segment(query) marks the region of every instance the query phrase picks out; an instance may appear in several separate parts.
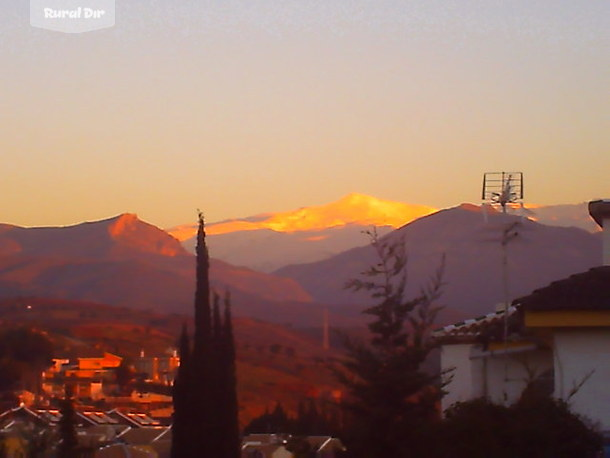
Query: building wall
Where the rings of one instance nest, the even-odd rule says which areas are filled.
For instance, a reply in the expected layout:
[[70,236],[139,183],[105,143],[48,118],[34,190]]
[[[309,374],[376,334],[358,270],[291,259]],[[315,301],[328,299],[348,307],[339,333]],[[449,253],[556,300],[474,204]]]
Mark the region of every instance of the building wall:
[[139,358],[135,359],[134,364],[137,372],[146,374],[149,380],[159,383],[168,384],[173,383],[177,369],[179,365],[179,358],[175,356],[159,357],[152,357],[140,356]]
[[491,401],[501,404],[512,404],[518,400],[529,382],[549,370],[553,370],[553,361],[552,352],[536,349],[519,351],[514,350],[505,357],[504,351],[491,352],[485,357],[486,363],[485,376],[487,387],[487,396]]
[[473,367],[473,362],[470,357],[473,351],[474,344],[454,344],[441,346],[441,371],[445,372],[450,370],[449,376],[451,380],[444,389],[448,392],[442,399],[441,403],[443,411],[457,402],[461,402],[469,400],[476,396],[473,392],[473,387],[480,384],[480,380],[473,380],[477,377],[478,367]]
[[517,349],[511,348],[507,358],[502,350],[482,352],[480,346],[471,344],[444,345],[441,350],[441,367],[443,371],[453,369],[451,382],[445,387],[447,393],[442,400],[442,407],[443,411],[455,403],[485,397],[494,402],[502,404],[515,402],[520,396],[529,380],[553,369],[553,359],[551,351],[527,348]]
[[[600,424],[601,428],[606,431],[610,431],[610,328],[602,328],[596,329],[589,328],[585,329],[555,329],[554,336],[555,396],[567,401],[573,388],[584,381],[579,390],[569,400],[570,405],[574,411]],[[587,374],[591,374],[585,382]]]

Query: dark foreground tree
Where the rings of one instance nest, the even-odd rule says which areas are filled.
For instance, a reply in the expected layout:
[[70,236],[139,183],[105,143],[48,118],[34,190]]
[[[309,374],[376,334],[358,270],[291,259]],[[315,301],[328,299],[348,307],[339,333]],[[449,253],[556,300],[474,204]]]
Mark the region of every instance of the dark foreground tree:
[[439,381],[440,374],[428,374],[420,369],[432,348],[427,334],[440,309],[435,303],[440,295],[442,285],[443,263],[427,285],[414,297],[406,298],[407,278],[406,274],[407,260],[403,240],[378,239],[375,233],[370,233],[372,245],[379,260],[363,274],[364,278],[350,280],[346,286],[351,289],[368,291],[377,304],[363,311],[374,318],[368,327],[372,337],[369,344],[346,339],[347,358],[338,374],[339,380],[348,388],[348,396],[346,401],[348,434],[345,438],[350,456],[368,458],[426,456],[425,449],[430,429],[429,425],[437,418],[437,405],[440,395]]
[[13,328],[0,331],[0,391],[16,389],[20,386],[37,392],[41,372],[52,364],[53,350],[53,345],[47,337],[41,333],[27,328]]
[[271,412],[268,410],[263,414],[251,420],[249,424],[244,427],[244,434],[266,433],[285,434],[302,437],[309,436],[332,436],[336,437],[341,435],[341,431],[340,418],[337,406],[329,401],[316,402],[316,400],[310,398],[299,402],[297,413],[295,417],[291,417],[284,409],[281,403],[277,403],[275,407]]
[[235,352],[229,296],[226,295],[224,317],[220,313],[219,298],[215,296],[214,305],[211,304],[211,293],[209,277],[209,257],[206,245],[203,217],[200,213],[197,241],[195,306],[194,322],[195,326],[193,343],[191,346],[185,325],[180,341],[180,355],[181,361],[173,390],[174,412],[172,431],[172,458],[239,458],[240,450],[237,411],[235,364]]
[[73,391],[71,386],[66,385],[64,398],[60,403],[60,409],[61,417],[58,428],[59,438],[57,453],[58,458],[74,458],[78,456],[78,452],[77,450],[78,444],[76,428],[76,412],[74,406]]
[[579,416],[571,412],[568,405],[563,401],[554,399],[548,396],[524,397],[510,407],[499,405],[484,399],[478,399],[453,405],[446,413],[446,418],[437,434],[438,439],[433,445],[434,452],[427,456],[445,458],[485,458],[493,456],[499,458],[596,458],[601,449],[602,437]]

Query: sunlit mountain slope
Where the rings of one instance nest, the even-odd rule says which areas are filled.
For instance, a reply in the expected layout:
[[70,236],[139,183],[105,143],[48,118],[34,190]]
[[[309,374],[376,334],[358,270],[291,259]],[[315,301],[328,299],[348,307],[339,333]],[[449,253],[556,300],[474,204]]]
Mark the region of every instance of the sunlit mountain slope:
[[[208,225],[209,246],[212,256],[235,265],[240,265],[264,272],[270,272],[286,265],[318,261],[354,247],[364,245],[368,242],[361,232],[375,226],[380,233],[384,234],[413,220],[437,211],[431,207],[384,200],[362,194],[352,193],[335,202],[327,205],[308,207],[288,212],[263,214],[247,218],[231,220]],[[184,225],[167,231],[182,242],[189,251],[194,251],[196,225]]]
[[[501,233],[508,223],[518,223],[518,236],[510,242],[508,249],[508,278],[510,295],[514,298],[528,293],[553,281],[601,264],[601,237],[578,228],[553,227],[515,216],[489,212],[485,219],[479,206],[465,204],[418,219],[387,235],[391,239],[403,238],[407,246],[410,294],[415,295],[439,266],[444,255],[446,284],[441,301],[444,305],[472,316],[492,311],[495,305],[503,300]],[[277,271],[277,275],[292,278],[304,287],[315,300],[327,303],[367,303],[369,298],[345,290],[343,286],[348,279],[356,277],[376,261],[373,248],[367,246],[352,249],[328,259],[308,264],[288,266]]]
[[[0,297],[32,296],[90,301],[142,309],[146,308],[167,312],[189,313],[192,309],[194,286],[194,259],[177,240],[158,228],[138,219],[136,215],[125,214],[110,219],[65,227],[25,228],[0,224]],[[211,278],[214,288],[221,292],[230,288],[235,301],[236,310],[244,316],[266,317],[278,314],[276,303],[285,301],[297,303],[309,302],[311,298],[296,282],[213,259],[211,263]]]
[[[318,231],[330,228],[354,224],[365,226],[389,226],[397,228],[417,218],[433,213],[436,209],[431,207],[384,200],[358,193],[352,193],[330,204],[318,206],[306,207],[293,211],[263,214],[247,218],[229,220],[208,225],[207,235],[216,235],[242,231],[250,231],[264,229],[287,233],[301,231]],[[167,231],[180,241],[188,240],[196,234],[196,224],[175,227]]]

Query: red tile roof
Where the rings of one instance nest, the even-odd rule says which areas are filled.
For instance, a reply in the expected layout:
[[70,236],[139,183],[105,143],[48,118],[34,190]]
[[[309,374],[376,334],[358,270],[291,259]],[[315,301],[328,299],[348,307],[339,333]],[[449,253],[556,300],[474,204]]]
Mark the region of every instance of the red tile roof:
[[610,310],[610,266],[600,266],[552,283],[546,287],[536,290],[529,295],[516,300],[512,302],[526,311],[550,311],[573,310]]

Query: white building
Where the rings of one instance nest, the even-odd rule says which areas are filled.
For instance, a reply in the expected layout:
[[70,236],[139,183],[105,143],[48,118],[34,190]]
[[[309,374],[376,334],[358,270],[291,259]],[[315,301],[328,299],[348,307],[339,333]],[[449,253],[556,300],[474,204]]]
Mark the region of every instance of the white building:
[[441,365],[444,370],[453,369],[453,378],[445,389],[449,392],[442,402],[443,411],[456,402],[484,397],[499,403],[511,403],[517,400],[527,385],[535,387],[569,403],[574,411],[587,417],[597,423],[603,431],[610,432],[610,200],[590,202],[589,207],[591,215],[604,230],[604,265],[553,283],[513,302],[507,313],[503,310],[486,316],[445,327],[435,332],[435,336],[441,343]]

